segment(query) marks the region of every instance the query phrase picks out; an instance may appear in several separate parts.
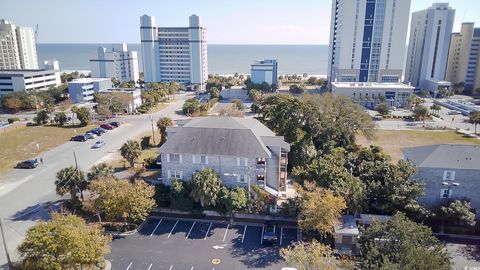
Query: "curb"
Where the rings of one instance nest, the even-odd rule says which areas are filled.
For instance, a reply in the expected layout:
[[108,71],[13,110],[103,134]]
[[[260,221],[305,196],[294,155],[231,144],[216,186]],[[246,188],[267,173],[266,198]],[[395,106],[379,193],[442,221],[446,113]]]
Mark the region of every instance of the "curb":
[[110,261],[109,260],[105,260],[105,266],[104,270],[111,270],[112,266]]

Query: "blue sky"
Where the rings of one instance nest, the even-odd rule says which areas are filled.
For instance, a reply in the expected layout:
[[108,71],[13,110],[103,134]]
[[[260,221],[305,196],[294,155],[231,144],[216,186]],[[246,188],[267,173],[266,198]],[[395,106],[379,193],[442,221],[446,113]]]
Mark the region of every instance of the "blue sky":
[[[208,42],[214,44],[328,44],[330,18],[331,0],[172,0],[137,0],[133,1],[115,0],[0,0],[0,16],[12,21],[18,25],[35,27],[39,23],[39,43],[139,43],[139,16],[145,14],[156,16],[158,26],[187,26],[188,16],[194,13],[201,16],[204,24],[208,28],[207,37]],[[473,21],[480,28],[480,16],[478,16],[478,0],[453,0],[449,2],[456,10],[454,31],[458,31],[462,21]],[[427,0],[412,0],[411,11],[423,9],[431,5],[435,1]]]

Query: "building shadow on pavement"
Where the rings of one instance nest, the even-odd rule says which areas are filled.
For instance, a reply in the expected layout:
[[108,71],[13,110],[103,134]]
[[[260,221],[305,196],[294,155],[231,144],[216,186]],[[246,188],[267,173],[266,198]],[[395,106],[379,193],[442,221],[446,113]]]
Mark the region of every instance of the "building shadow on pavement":
[[283,260],[279,254],[279,247],[275,246],[254,246],[242,244],[241,242],[235,242],[230,250],[230,254],[244,264],[246,268],[257,268],[262,269],[270,266],[276,264],[283,262]]
[[11,220],[16,221],[28,221],[49,220],[52,212],[57,212],[61,209],[61,205],[62,201],[55,201],[57,202],[44,203],[36,204],[28,207],[14,214],[11,218]]

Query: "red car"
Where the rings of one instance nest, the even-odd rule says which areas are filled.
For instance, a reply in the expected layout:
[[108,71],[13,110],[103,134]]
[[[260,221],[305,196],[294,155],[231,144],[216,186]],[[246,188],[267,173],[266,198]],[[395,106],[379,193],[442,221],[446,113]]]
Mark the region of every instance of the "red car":
[[115,128],[111,125],[109,124],[103,124],[99,126],[101,127],[100,128],[106,129],[107,130],[111,130]]

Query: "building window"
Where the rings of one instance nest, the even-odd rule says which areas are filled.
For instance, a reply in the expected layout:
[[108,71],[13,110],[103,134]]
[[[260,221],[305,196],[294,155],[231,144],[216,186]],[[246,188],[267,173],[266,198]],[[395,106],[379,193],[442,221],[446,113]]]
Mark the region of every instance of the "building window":
[[168,162],[177,163],[181,163],[181,155],[179,154],[169,154],[168,157]]
[[443,180],[447,180],[452,181],[455,179],[455,171],[444,171],[443,178]]
[[196,164],[208,164],[208,157],[204,155],[194,155],[192,156],[193,160],[193,163]]
[[247,183],[248,181],[248,175],[237,175],[237,182],[240,183]]
[[168,177],[168,179],[172,179],[175,178],[179,180],[183,179],[183,171],[175,170],[169,170],[167,171]]
[[248,166],[248,158],[237,158],[239,157],[236,158],[237,166]]
[[451,198],[452,192],[452,190],[450,189],[441,189],[440,198],[445,199]]

